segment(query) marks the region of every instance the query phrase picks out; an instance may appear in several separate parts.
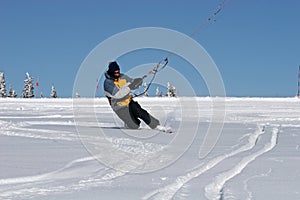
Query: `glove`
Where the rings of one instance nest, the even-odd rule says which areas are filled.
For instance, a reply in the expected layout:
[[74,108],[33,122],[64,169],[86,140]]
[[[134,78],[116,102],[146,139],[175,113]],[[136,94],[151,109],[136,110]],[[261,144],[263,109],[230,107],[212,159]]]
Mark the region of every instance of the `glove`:
[[141,78],[138,78],[134,79],[132,83],[128,86],[131,90],[135,90],[136,89],[141,85],[142,85],[143,81],[143,79]]

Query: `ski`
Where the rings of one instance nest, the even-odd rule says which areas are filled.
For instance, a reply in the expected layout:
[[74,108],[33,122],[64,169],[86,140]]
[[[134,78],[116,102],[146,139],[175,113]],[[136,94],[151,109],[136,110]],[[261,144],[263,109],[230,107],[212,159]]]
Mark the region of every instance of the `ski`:
[[134,130],[132,131],[141,130],[154,130],[165,133],[172,134],[176,132],[173,128],[165,126],[160,125],[159,124],[156,128],[152,129],[148,127],[140,127],[137,129],[130,129],[127,127],[126,126],[122,127],[113,127],[113,129],[118,129],[123,130],[121,129],[128,130]]
[[154,129],[160,130],[159,131],[171,134],[175,132],[171,127],[167,127],[159,125]]

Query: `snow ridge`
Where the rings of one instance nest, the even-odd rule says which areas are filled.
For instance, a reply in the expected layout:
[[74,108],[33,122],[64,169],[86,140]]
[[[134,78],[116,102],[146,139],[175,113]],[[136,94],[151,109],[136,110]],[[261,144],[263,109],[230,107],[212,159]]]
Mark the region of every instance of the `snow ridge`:
[[256,175],[253,176],[248,178],[249,179],[244,180],[244,189],[247,193],[248,195],[247,200],[250,200],[254,198],[254,196],[253,196],[251,191],[248,188],[248,182],[254,179],[263,177],[270,176],[268,175],[272,172],[272,168],[271,167],[268,171],[268,172],[262,174]]
[[205,189],[205,195],[208,199],[213,200],[217,200],[221,199],[222,191],[224,186],[226,182],[233,178],[237,175],[240,174],[245,167],[259,156],[273,149],[276,145],[279,131],[278,128],[274,128],[272,132],[272,134],[271,141],[264,146],[263,148],[256,152],[245,157],[233,168],[232,169],[220,174],[216,176],[214,181],[206,186]]
[[18,184],[23,183],[34,182],[42,180],[51,179],[54,177],[52,176],[67,169],[78,163],[94,160],[96,159],[93,157],[86,157],[84,158],[77,159],[75,160],[70,162],[60,169],[56,170],[55,171],[39,175],[34,176],[30,176],[20,177],[14,178],[0,179],[0,185]]
[[[0,179],[0,185],[4,188],[14,188],[16,189],[4,190],[0,190],[0,198],[17,198],[21,196],[28,198],[34,197],[40,195],[44,196],[51,193],[51,194],[65,192],[71,190],[82,190],[83,188],[96,187],[100,185],[107,185],[114,180],[127,174],[127,172],[125,172],[106,167],[99,163],[96,156],[91,156],[89,157],[85,157],[74,160],[68,163],[63,167],[50,172],[38,175],[18,177],[12,178]],[[160,144],[144,143],[130,139],[124,138],[106,138],[124,151],[132,153],[141,153],[144,155],[162,148]],[[117,165],[124,165],[124,168],[133,170],[140,166],[139,162],[131,165],[133,166],[127,166],[128,163],[125,160],[121,159]],[[69,180],[77,180],[77,182],[69,183]],[[53,182],[53,184],[49,184],[49,182]]]
[[[144,199],[148,199],[153,197],[158,200],[161,199],[172,199],[176,193],[180,189],[182,188],[184,184],[197,177],[204,173],[226,159],[242,152],[247,151],[251,149],[255,146],[260,135],[262,135],[265,131],[264,125],[263,127],[258,127],[254,134],[250,134],[248,137],[248,142],[244,145],[237,149],[230,152],[226,154],[221,155],[211,160],[206,164],[202,164],[194,170],[184,175],[177,177],[175,182],[162,188],[156,190],[147,194],[142,198]],[[218,194],[220,193],[219,192],[222,188],[222,186],[220,190],[218,190]]]
[[[51,193],[51,194],[59,192],[67,191],[71,189],[81,189],[90,185],[94,184],[94,182],[85,181],[90,177],[86,177],[86,174],[91,174],[91,176],[105,170],[105,168],[96,161],[94,157],[84,157],[72,161],[68,163],[63,167],[53,171],[39,175],[0,179],[0,186],[2,186],[0,189],[0,199],[28,199],[40,195],[44,196]],[[69,186],[69,180],[78,180],[78,182],[72,183]]]

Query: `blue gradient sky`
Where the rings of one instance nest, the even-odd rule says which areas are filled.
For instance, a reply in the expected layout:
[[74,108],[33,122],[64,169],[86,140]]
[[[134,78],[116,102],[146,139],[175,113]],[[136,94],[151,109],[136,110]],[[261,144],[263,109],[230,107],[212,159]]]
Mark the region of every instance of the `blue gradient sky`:
[[[126,30],[141,27],[161,27],[175,30],[190,36],[205,48],[215,62],[221,73],[228,96],[295,96],[297,89],[297,75],[300,62],[300,19],[299,15],[300,1],[296,0],[252,1],[232,0],[218,14],[217,21],[205,28],[201,27],[222,1],[215,0],[171,1],[142,1],[136,0],[128,1],[54,0],[0,0],[0,71],[4,71],[6,78],[7,85],[12,84],[14,89],[20,94],[24,85],[23,81],[27,71],[40,83],[38,90],[43,92],[44,96],[49,96],[52,82],[54,84],[60,97],[70,97],[72,93],[74,80],[78,69],[88,53],[101,42],[113,35]],[[128,66],[135,65],[138,59],[143,64],[143,58],[137,54],[135,59],[134,55],[127,59],[122,59],[123,64]],[[166,55],[156,53],[147,55],[147,62],[156,63]],[[204,96],[208,95],[205,90],[197,95]],[[98,95],[102,95],[102,91],[99,91]],[[102,90],[101,84],[98,89]]]

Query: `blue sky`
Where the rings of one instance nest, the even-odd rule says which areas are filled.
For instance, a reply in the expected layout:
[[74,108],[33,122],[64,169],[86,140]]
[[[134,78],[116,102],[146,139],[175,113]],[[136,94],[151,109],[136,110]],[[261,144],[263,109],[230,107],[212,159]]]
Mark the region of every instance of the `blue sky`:
[[[201,27],[222,1],[215,0],[173,1],[141,1],[137,0],[125,1],[42,0],[0,0],[0,71],[4,71],[7,85],[11,84],[19,95],[24,85],[25,74],[27,70],[39,83],[38,89],[46,96],[50,95],[51,86],[53,82],[60,97],[70,97],[72,93],[74,80],[78,69],[85,58],[99,43],[116,34],[130,29],[144,27],[160,27],[175,30],[191,37],[204,47],[216,64],[223,78],[227,96],[295,96],[297,89],[297,74],[300,63],[300,19],[299,15],[300,1],[296,0],[251,1],[231,0],[218,14],[217,21],[205,28]],[[157,62],[166,55],[156,53],[147,55],[147,62]],[[143,59],[138,54],[122,60],[127,66],[134,65],[135,60]],[[198,95],[207,95],[205,91],[200,91]],[[102,84],[98,88],[102,91]],[[103,95],[100,90],[98,95]]]

